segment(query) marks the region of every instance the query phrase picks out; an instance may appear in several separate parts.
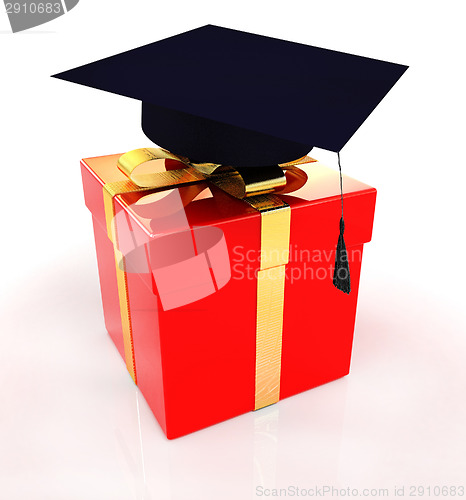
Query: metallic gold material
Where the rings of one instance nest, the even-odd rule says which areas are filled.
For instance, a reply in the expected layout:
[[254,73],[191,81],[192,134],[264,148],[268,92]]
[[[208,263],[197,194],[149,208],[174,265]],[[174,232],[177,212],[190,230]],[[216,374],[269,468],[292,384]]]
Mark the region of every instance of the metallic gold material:
[[112,242],[116,243],[113,225],[113,220],[115,215],[114,208],[114,197],[121,194],[144,191],[148,190],[150,188],[143,188],[139,187],[129,180],[125,181],[119,181],[105,184],[103,188],[103,195],[106,221],[107,233],[109,238]]
[[261,237],[260,268],[262,270],[272,268],[277,266],[286,265],[289,261],[290,230],[291,218],[291,208],[286,204],[285,206],[261,211]]
[[134,351],[130,308],[129,305],[128,288],[125,258],[118,249],[118,239],[117,228],[114,222],[115,212],[114,199],[115,195],[144,190],[136,186],[130,181],[122,181],[105,184],[103,188],[103,195],[107,232],[110,239],[113,243],[114,248],[117,283],[123,338],[126,366],[134,382],[137,384],[137,380]]
[[[162,148],[142,148],[127,152],[120,157],[118,161],[118,166],[122,172],[126,174],[135,184],[141,187],[162,188],[202,181],[206,180],[208,176],[212,174],[222,166],[215,164],[208,163],[198,164],[191,164],[187,158],[173,154]],[[167,169],[166,160],[174,162],[175,161],[185,165],[185,168],[177,169]]]
[[209,176],[209,182],[215,185],[232,196],[239,199],[243,199],[246,195],[246,187],[243,179],[239,173],[233,169],[228,167],[224,167],[219,169]]
[[[139,187],[157,188],[170,187],[177,185],[187,184],[206,180],[206,175],[194,169],[185,158],[177,156],[161,148],[144,148],[134,150],[124,154],[118,159],[118,167]],[[166,169],[166,160],[176,161],[186,165],[186,168],[172,170]]]
[[[136,185],[140,188],[162,188],[201,182],[207,180],[231,195],[240,199],[278,191],[283,193],[298,189],[307,180],[307,176],[295,166],[315,161],[311,158],[306,156],[294,161],[267,169],[261,168],[251,175],[252,169],[240,169],[242,173],[232,167],[211,163],[191,163],[187,158],[173,154],[162,148],[142,148],[127,152],[118,159],[118,168]],[[186,166],[180,169],[167,169],[167,161],[178,162]],[[304,179],[300,186],[297,179]],[[301,177],[296,172],[301,172]],[[287,187],[288,183],[294,184]]]
[[281,356],[284,297],[285,265],[259,271],[258,277],[256,325],[256,361],[255,384],[255,410],[275,403],[279,400],[280,390]]
[[263,212],[267,210],[271,210],[283,207],[288,205],[284,202],[277,196],[270,194],[262,195],[250,197],[244,200],[246,202],[259,212]]
[[307,155],[292,161],[281,164],[279,164],[279,166],[285,169],[288,167],[304,164],[315,162],[318,161],[311,157]]
[[133,338],[132,329],[131,314],[129,304],[128,287],[125,258],[116,251],[115,254],[115,263],[119,300],[120,312],[122,324],[123,340],[124,344],[125,360],[128,372],[129,372],[135,384],[137,384],[136,365],[135,360]]
[[261,213],[261,236],[260,269],[258,273],[256,324],[256,360],[255,383],[255,410],[275,403],[279,400],[280,390],[281,356],[284,300],[285,271],[289,258],[291,208],[274,194],[249,198],[246,201]]

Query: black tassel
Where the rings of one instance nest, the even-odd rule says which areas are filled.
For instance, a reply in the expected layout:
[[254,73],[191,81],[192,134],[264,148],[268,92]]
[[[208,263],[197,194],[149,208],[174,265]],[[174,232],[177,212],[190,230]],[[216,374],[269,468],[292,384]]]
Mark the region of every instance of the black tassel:
[[341,210],[340,227],[340,231],[336,249],[335,266],[333,278],[333,285],[338,289],[347,294],[349,294],[351,290],[349,264],[347,252],[344,237],[345,224],[343,214],[343,199],[342,176],[339,151],[338,154],[338,162],[340,177]]
[[334,286],[343,292],[349,294],[351,290],[350,281],[350,277],[348,257],[343,234],[344,234],[344,220],[342,216],[340,220],[340,231],[336,251],[335,266],[333,278],[333,282]]

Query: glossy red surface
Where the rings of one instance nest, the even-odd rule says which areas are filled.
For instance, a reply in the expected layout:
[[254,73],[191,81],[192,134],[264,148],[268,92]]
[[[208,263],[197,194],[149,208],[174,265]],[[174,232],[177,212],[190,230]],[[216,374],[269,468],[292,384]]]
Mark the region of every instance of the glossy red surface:
[[[213,226],[223,231],[231,266],[231,277],[225,285],[199,300],[171,309],[164,309],[154,275],[150,273],[128,273],[128,282],[138,385],[168,438],[175,438],[252,410],[254,406],[255,368],[256,273],[259,263],[260,237],[260,215],[245,203],[216,190],[206,191],[184,208],[189,227]],[[376,190],[349,177],[344,177],[346,238],[350,263],[352,291],[348,296],[333,287],[332,276],[340,213],[338,172],[316,163],[303,166],[310,178],[305,186],[291,195],[281,196],[292,208],[290,256],[286,277],[280,398],[284,398],[346,375],[349,371],[363,244],[371,239]],[[82,171],[86,204],[93,214],[98,263],[106,328],[120,353],[124,357],[113,249],[106,232],[102,193],[102,184],[122,179],[115,163],[119,155],[82,160]],[[150,240],[158,237],[148,218],[140,219],[133,204],[141,195],[117,196],[117,212],[125,210],[132,236],[138,245],[150,245]]]

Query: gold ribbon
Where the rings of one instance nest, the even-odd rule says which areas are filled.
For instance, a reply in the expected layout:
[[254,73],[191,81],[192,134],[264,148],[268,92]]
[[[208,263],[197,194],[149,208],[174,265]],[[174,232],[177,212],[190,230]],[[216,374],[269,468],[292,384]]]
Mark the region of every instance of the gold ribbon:
[[[192,163],[187,158],[173,154],[161,148],[142,148],[123,154],[118,161],[118,168],[128,177],[127,181],[108,183],[103,186],[104,204],[108,236],[114,244],[117,280],[126,365],[135,383],[137,382],[125,258],[118,249],[118,235],[116,226],[113,222],[115,215],[114,197],[125,193],[153,190],[206,182],[212,183],[234,197],[244,200],[261,214],[261,248],[260,269],[258,273],[256,326],[255,410],[279,401],[285,273],[285,267],[288,262],[291,212],[291,208],[276,195],[295,191],[306,183],[307,175],[296,166],[317,161],[307,156],[291,162],[268,168],[241,169],[210,163]],[[191,200],[199,193],[199,189],[190,192]],[[172,168],[182,163],[183,168]]]

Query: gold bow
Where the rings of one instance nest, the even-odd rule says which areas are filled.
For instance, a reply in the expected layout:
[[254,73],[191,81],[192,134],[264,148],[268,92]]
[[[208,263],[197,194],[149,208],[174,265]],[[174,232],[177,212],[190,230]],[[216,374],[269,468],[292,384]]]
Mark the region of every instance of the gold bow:
[[[187,158],[173,154],[163,148],[141,148],[123,154],[118,161],[118,167],[129,180],[104,184],[103,194],[108,235],[114,244],[117,276],[126,365],[133,379],[137,383],[132,331],[125,260],[119,251],[117,229],[112,222],[115,216],[114,196],[126,193],[176,187],[197,183],[198,189],[191,190],[185,203],[189,203],[205,187],[198,184],[208,182],[237,198],[243,199],[261,214],[261,260],[258,275],[256,325],[256,353],[255,410],[274,403],[279,400],[285,273],[285,267],[288,262],[291,212],[290,206],[274,194],[283,194],[295,191],[307,182],[307,174],[297,166],[317,161],[307,156],[291,162],[269,167],[246,168],[242,169],[210,163],[192,163]],[[180,162],[183,168],[176,168]]]
[[[152,189],[170,187],[207,181],[215,185],[234,197],[241,199],[248,197],[274,192],[283,194],[297,190],[307,181],[307,176],[297,165],[316,161],[306,156],[294,161],[279,165],[264,167],[236,169],[232,167],[211,163],[192,163],[186,158],[172,153],[162,148],[143,148],[131,151],[122,155],[118,161],[118,167],[130,180],[140,188]],[[184,168],[172,169],[177,162],[183,164]]]

